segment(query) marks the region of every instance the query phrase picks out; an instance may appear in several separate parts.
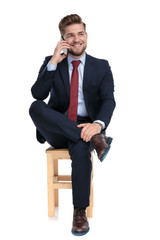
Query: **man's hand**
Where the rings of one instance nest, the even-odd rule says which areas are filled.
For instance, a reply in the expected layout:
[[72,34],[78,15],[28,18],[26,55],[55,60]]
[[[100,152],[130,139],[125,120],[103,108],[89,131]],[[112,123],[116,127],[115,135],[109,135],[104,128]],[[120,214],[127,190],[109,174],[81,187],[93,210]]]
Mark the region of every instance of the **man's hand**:
[[59,41],[55,49],[52,57],[50,61],[53,65],[56,65],[62,61],[63,59],[67,57],[67,55],[65,54],[61,55],[61,51],[65,48],[69,49],[70,47],[70,45],[65,41]]
[[78,128],[82,128],[81,133],[81,138],[86,142],[90,141],[93,135],[94,135],[101,132],[102,127],[101,124],[94,122],[96,123],[86,123],[77,125]]

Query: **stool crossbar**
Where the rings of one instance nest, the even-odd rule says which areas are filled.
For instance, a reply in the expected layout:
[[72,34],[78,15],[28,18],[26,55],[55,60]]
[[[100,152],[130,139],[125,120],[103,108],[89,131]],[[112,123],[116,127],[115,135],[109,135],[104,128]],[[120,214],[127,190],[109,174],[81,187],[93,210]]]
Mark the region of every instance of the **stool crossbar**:
[[[60,159],[66,160],[70,159],[70,155],[69,154],[68,149],[56,149],[52,147],[50,147],[46,150],[47,158],[47,170],[48,190],[48,216],[54,216],[55,214],[55,206],[58,206],[59,200],[59,189],[72,189],[72,186],[71,175],[58,175],[58,160],[62,160]],[[93,215],[93,155],[91,151],[92,169],[91,179],[90,198],[90,205],[87,209],[87,217],[92,217]]]

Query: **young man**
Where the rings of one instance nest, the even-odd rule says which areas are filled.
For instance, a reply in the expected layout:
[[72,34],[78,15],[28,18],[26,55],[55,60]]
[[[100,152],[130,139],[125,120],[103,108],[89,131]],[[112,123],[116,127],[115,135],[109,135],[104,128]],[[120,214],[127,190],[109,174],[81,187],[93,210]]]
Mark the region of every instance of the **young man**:
[[[79,16],[74,13],[63,18],[59,24],[60,33],[63,40],[59,41],[52,56],[46,57],[42,66],[41,66],[37,80],[31,90],[33,97],[38,100],[34,101],[30,108],[30,115],[37,129],[37,140],[42,143],[46,141],[55,148],[68,148],[72,162],[72,181],[73,201],[74,209],[72,233],[76,235],[84,235],[90,230],[85,211],[87,206],[89,206],[91,170],[91,156],[90,152],[93,148],[96,150],[99,160],[103,161],[109,150],[112,139],[105,136],[105,131],[110,121],[115,105],[114,94],[114,86],[112,74],[108,62],[105,60],[98,59],[86,54],[87,40],[86,25]],[[50,98],[47,105],[43,100],[47,98],[50,93]],[[62,49],[67,49],[67,54],[62,54]]]

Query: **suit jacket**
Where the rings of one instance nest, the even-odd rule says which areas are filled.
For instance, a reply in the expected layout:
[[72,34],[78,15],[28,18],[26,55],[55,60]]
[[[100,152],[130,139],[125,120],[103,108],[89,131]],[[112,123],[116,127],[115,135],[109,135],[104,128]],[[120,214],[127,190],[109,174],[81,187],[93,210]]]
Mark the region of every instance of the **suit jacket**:
[[[114,83],[112,73],[108,61],[100,59],[95,58],[87,54],[86,55],[86,60],[84,70],[83,85],[83,89],[84,99],[88,115],[92,121],[96,120],[100,120],[104,122],[106,127],[107,127],[109,123],[115,107],[114,92]],[[47,56],[44,61],[43,65],[41,67],[36,81],[31,90],[33,97],[38,100],[43,100],[47,98],[50,93],[50,98],[48,104],[50,107],[59,112],[64,113],[68,110],[70,99],[70,90],[69,75],[67,58],[57,65],[57,69],[54,71],[47,71],[47,64],[52,56]],[[40,142],[44,142],[39,133],[37,133],[37,138]]]

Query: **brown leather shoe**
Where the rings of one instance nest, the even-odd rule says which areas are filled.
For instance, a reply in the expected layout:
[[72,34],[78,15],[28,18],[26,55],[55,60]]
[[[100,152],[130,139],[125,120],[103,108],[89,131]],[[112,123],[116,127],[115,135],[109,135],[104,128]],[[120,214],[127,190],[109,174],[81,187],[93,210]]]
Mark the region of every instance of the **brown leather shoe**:
[[93,146],[97,153],[98,157],[100,160],[102,162],[106,156],[110,149],[110,145],[107,144],[109,139],[112,139],[107,137],[103,134],[99,133],[100,134],[94,134],[96,135],[92,136],[91,141],[92,146]]
[[88,233],[89,229],[89,224],[86,216],[86,212],[85,209],[81,208],[76,208],[75,210],[74,208],[73,221],[72,234],[79,236],[84,235],[87,233]]

